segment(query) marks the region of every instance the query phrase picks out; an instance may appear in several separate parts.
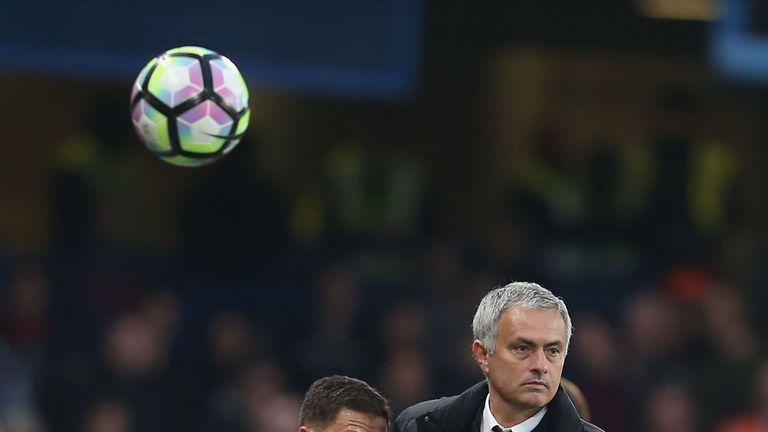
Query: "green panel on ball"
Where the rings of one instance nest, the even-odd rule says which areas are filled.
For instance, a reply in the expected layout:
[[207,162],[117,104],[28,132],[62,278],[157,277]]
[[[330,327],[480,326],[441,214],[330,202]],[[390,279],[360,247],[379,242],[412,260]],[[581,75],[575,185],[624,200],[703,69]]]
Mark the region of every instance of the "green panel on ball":
[[198,153],[202,155],[215,153],[219,151],[225,143],[225,139],[216,138],[210,141],[202,141],[188,140],[182,141],[182,146],[184,150],[194,153]]
[[142,100],[134,109],[133,115],[134,119],[134,126],[139,135],[148,148],[154,152],[167,152],[171,150],[168,123],[167,117],[154,108],[145,101]]
[[204,165],[211,162],[217,158],[206,158],[202,159],[194,158],[189,157],[180,155],[175,156],[161,157],[164,161],[178,166],[187,167],[195,167],[199,166]]
[[242,135],[245,131],[247,128],[249,124],[250,114],[250,110],[247,110],[243,116],[241,118],[238,124],[237,131],[236,129],[235,135]]
[[161,114],[162,118],[157,120],[155,127],[155,138],[152,142],[147,142],[147,146],[151,151],[158,152],[165,152],[171,150],[171,146],[168,128],[168,122],[166,118]]

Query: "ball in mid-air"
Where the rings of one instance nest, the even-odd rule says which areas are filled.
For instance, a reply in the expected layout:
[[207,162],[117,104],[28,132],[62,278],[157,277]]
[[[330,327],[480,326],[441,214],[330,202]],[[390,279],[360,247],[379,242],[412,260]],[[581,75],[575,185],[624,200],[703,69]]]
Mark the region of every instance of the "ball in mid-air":
[[185,46],[169,50],[151,60],[140,72],[134,84],[131,95],[132,122],[138,135],[151,152],[166,162],[181,166],[200,166],[217,160],[233,149],[243,136],[249,122],[248,91],[245,81],[234,63],[227,58],[206,48],[191,46]]

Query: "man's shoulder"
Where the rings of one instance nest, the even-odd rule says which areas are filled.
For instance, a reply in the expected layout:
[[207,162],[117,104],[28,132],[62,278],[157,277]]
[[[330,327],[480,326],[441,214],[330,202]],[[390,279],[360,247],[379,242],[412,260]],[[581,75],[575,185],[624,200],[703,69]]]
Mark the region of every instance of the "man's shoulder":
[[434,399],[418,403],[403,410],[396,419],[394,431],[414,431],[418,422],[429,423],[436,425],[447,425],[459,427],[464,424],[470,422],[474,416],[475,412],[481,405],[487,394],[487,383],[483,381],[468,389],[462,394]]
[[396,423],[403,424],[434,412],[452,404],[458,397],[458,394],[453,396],[445,397],[424,401],[411,406],[405,409],[397,416]]
[[551,430],[567,432],[568,431],[595,432],[604,432],[603,430],[592,424],[582,419],[568,395],[562,387],[560,387],[552,400],[548,405],[548,411],[545,417],[549,422],[547,425],[542,425],[541,430]]
[[590,423],[583,420],[582,421],[583,427],[583,431],[586,432],[605,432],[605,431],[598,427]]

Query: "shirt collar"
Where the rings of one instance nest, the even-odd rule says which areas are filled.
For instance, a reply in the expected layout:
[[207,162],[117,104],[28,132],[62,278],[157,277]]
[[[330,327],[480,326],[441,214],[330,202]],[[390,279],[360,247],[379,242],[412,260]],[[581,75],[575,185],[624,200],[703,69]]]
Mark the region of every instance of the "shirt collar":
[[481,432],[492,432],[492,428],[498,425],[506,432],[531,432],[541,421],[547,411],[547,407],[546,406],[539,410],[535,415],[520,423],[509,428],[502,428],[491,412],[490,407],[490,394],[486,398],[485,404],[482,416],[481,427]]

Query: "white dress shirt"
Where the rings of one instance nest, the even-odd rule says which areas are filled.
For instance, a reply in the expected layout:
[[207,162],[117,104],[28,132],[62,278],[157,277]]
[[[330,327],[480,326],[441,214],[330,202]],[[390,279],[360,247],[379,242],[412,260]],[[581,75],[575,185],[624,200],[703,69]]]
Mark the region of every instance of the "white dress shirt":
[[501,426],[493,415],[490,408],[490,396],[487,396],[486,399],[481,422],[481,432],[493,432],[493,427],[498,426],[505,432],[531,432],[539,424],[546,413],[548,407],[544,407],[533,416],[522,422],[509,428],[505,428]]

